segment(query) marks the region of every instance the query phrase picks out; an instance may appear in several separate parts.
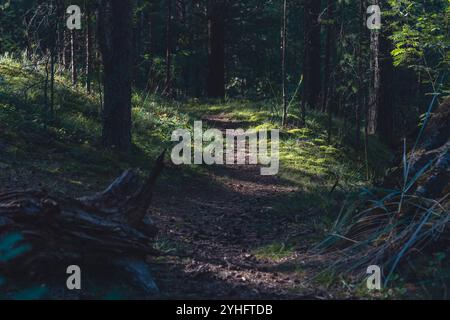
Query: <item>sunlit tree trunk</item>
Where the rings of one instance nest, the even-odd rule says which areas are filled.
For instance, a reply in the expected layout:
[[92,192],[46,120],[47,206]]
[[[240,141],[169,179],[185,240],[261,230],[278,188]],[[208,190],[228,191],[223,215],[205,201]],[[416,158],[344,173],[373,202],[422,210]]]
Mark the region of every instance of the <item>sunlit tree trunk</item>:
[[71,58],[70,62],[71,74],[72,84],[75,85],[76,85],[77,81],[77,72],[75,60],[75,35],[73,29],[70,33],[70,48]]
[[86,18],[85,39],[85,50],[86,48],[85,57],[85,63],[86,89],[89,94],[91,91],[91,58],[92,42],[91,37],[92,39],[91,30],[91,10],[90,5],[88,1],[85,1]]

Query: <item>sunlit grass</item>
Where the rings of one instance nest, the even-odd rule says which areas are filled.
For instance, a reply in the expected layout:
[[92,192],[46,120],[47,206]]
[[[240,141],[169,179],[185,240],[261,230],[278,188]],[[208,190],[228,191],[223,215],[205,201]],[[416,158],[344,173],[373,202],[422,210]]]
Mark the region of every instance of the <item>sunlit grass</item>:
[[294,248],[283,243],[274,243],[269,245],[268,245],[255,249],[253,252],[256,258],[260,259],[279,260],[290,256],[294,252]]

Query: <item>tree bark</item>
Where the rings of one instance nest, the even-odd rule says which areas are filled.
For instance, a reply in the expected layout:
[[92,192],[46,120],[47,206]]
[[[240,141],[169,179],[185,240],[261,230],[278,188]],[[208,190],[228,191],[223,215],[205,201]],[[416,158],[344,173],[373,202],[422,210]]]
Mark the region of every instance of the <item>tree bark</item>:
[[66,71],[67,69],[66,49],[67,47],[67,33],[65,29],[64,29],[62,37],[61,56],[61,65],[62,63],[61,70],[62,70]]
[[[377,132],[377,121],[379,106],[380,99],[379,95],[380,91],[380,66],[379,61],[380,57],[379,46],[380,37],[379,30],[373,29],[370,33],[371,40],[370,42],[371,54],[370,63],[371,77],[371,82],[369,92],[369,103],[367,115],[367,128],[368,134],[372,135]],[[379,4],[379,0],[376,0],[374,4]]]
[[[368,109],[368,117],[367,121],[369,134],[378,134],[383,141],[389,144],[393,142],[394,128],[394,107],[392,90],[391,85],[393,82],[393,63],[391,54],[392,46],[390,41],[385,33],[382,33],[378,30],[371,30],[371,64],[372,82],[370,88],[370,101]],[[380,0],[376,0],[374,4],[380,4]]]
[[208,24],[209,46],[208,78],[207,83],[207,93],[209,97],[216,98],[225,98],[225,43],[224,45],[225,38],[225,0],[210,0],[208,10]]
[[380,37],[380,56],[379,60],[380,66],[380,75],[378,91],[378,111],[376,132],[381,138],[385,142],[392,145],[394,141],[394,118],[395,112],[394,108],[395,104],[395,98],[393,94],[392,85],[394,81],[393,76],[394,71],[393,60],[390,52],[392,49],[391,42],[387,37],[387,35],[381,34]]
[[364,15],[365,9],[364,0],[359,0],[359,11],[360,13],[358,33],[359,33],[359,43],[357,46],[356,54],[358,75],[358,87],[356,107],[355,114],[355,146],[358,150],[361,146],[361,137],[362,115],[365,109],[365,103],[364,72],[364,68],[362,54],[362,47],[363,43],[365,26],[364,25]]
[[100,50],[101,50],[104,67],[104,74],[103,78],[104,86],[104,93],[103,128],[102,137],[104,146],[111,148],[115,148],[123,152],[129,152],[131,145],[131,95],[132,51],[132,0],[113,0],[109,1],[103,0],[100,14],[99,33]]
[[[104,191],[89,197],[72,198],[59,194],[51,195],[44,191],[13,191],[0,194],[0,235],[20,234],[22,239],[21,244],[31,248],[13,259],[0,261],[0,273],[17,280],[34,282],[36,277],[51,282],[58,273],[63,273],[69,265],[98,266],[105,272],[109,272],[114,268],[133,274],[139,285],[149,293],[155,293],[156,285],[149,278],[140,276],[143,271],[149,268],[145,263],[146,256],[159,253],[151,246],[157,230],[147,213],[156,181],[164,166],[164,153],[162,153],[146,181],[141,185],[137,172],[128,169]],[[137,263],[142,267],[138,271],[130,267]]]
[[91,58],[92,42],[91,37],[92,39],[91,30],[91,9],[90,5],[88,1],[85,1],[86,19],[85,40],[86,58],[85,64],[86,88],[87,92],[90,93],[91,91]]
[[324,74],[323,97],[323,103],[322,107],[323,111],[328,113],[328,142],[331,143],[332,129],[332,114],[333,110],[331,101],[329,100],[334,98],[334,83],[332,83],[331,78],[332,71],[335,57],[335,26],[334,19],[335,5],[334,0],[328,0],[327,7],[327,31],[326,38],[325,59],[324,63],[325,67]]
[[56,46],[50,49],[50,115],[53,117],[55,113],[55,107],[54,109],[55,101],[55,89],[54,91],[55,83],[55,61],[56,57],[55,56],[57,51]]
[[164,93],[170,95],[172,91],[172,0],[166,0],[167,5],[166,28],[166,71],[165,86]]
[[281,42],[281,54],[282,76],[282,91],[283,107],[282,124],[284,127],[287,123],[288,114],[288,110],[286,91],[286,57],[287,35],[287,0],[284,0],[283,5],[283,19],[281,37],[282,41]]
[[321,47],[320,38],[321,28],[319,20],[319,16],[321,9],[321,0],[305,0],[304,9],[305,29],[305,33],[304,37],[305,47],[303,67],[304,70],[303,75],[304,79],[303,102],[302,100],[303,108],[303,114],[308,106],[313,109],[317,107],[318,100],[321,89]]
[[73,29],[71,32],[70,30],[70,45],[71,61],[70,59],[71,74],[72,84],[75,85],[76,85],[77,81],[77,72],[75,60],[75,41],[74,37],[75,37]]

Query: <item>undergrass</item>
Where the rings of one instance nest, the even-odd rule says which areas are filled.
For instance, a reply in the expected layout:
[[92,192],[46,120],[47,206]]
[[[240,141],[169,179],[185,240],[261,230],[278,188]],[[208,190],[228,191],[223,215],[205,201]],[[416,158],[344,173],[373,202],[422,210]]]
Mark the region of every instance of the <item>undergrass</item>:
[[57,189],[71,193],[85,192],[90,189],[98,191],[99,185],[103,185],[122,171],[130,167],[150,168],[153,161],[163,149],[168,147],[172,131],[178,128],[187,126],[188,117],[179,112],[172,104],[147,98],[142,94],[134,93],[132,102],[133,134],[133,148],[130,155],[117,154],[101,148],[101,117],[99,96],[85,92],[83,88],[71,85],[68,79],[57,75],[55,85],[55,101],[53,114],[45,105],[44,90],[44,75],[40,67],[30,67],[31,63],[21,63],[7,56],[2,56],[0,60],[0,129],[0,165],[3,169],[0,174],[1,188],[23,187],[35,185],[34,177],[42,185],[51,187],[61,184],[62,189]]
[[[289,196],[289,201],[280,198],[275,205],[278,212],[298,213],[312,207],[324,210],[334,209],[334,198],[354,187],[368,184],[367,172],[373,177],[382,175],[390,157],[389,151],[372,136],[369,143],[367,162],[362,151],[356,152],[347,141],[348,137],[332,136],[331,143],[327,141],[327,115],[312,112],[307,115],[307,124],[302,127],[279,128],[280,119],[272,102],[230,101],[224,103],[212,101],[201,102],[195,99],[182,102],[172,102],[135,91],[132,98],[133,148],[131,155],[119,155],[100,148],[101,122],[100,97],[96,94],[87,94],[83,88],[71,85],[69,79],[63,75],[56,77],[54,113],[50,113],[44,102],[44,74],[42,69],[27,61],[21,62],[5,55],[0,60],[0,148],[0,167],[5,168],[20,168],[19,176],[31,171],[43,179],[42,184],[53,186],[57,180],[79,192],[85,189],[95,189],[129,167],[142,167],[147,169],[163,149],[171,147],[170,137],[173,131],[180,128],[192,128],[193,122],[207,115],[223,113],[232,119],[241,121],[245,129],[272,129],[277,128],[281,130],[280,163],[280,178],[297,186],[300,192]],[[193,174],[202,171],[201,167],[187,166],[180,176]],[[338,118],[333,123],[333,132],[338,132],[342,124]],[[295,122],[299,116],[296,110],[291,110],[290,119]],[[11,179],[4,174],[0,176],[6,186]]]
[[[349,190],[372,183],[367,180],[367,171],[371,179],[383,174],[391,156],[386,148],[374,138],[370,137],[367,164],[363,151],[355,151],[349,142],[349,137],[335,136],[328,142],[326,114],[310,112],[305,126],[280,128],[280,119],[271,102],[229,101],[225,102],[190,100],[182,102],[169,101],[140,92],[134,92],[132,97],[133,143],[132,153],[126,155],[113,153],[101,147],[101,116],[100,97],[96,94],[88,94],[82,87],[72,86],[68,78],[63,75],[56,78],[55,89],[55,106],[53,114],[44,105],[44,73],[40,67],[34,67],[29,61],[21,62],[4,55],[0,60],[0,157],[0,189],[44,187],[51,191],[59,191],[72,195],[88,194],[100,190],[125,169],[132,167],[150,168],[154,160],[163,149],[171,147],[170,137],[174,130],[182,128],[192,129],[194,121],[206,115],[225,114],[232,119],[241,121],[245,129],[281,129],[280,176],[281,182],[297,187],[297,192],[273,197],[270,210],[266,214],[281,215],[287,218],[287,223],[306,224],[315,231],[308,241],[315,242],[327,232],[338,215],[340,204]],[[297,245],[306,239],[292,239],[285,242],[279,241],[264,244],[253,250],[257,258],[280,260],[293,254]],[[182,185],[183,180],[206,172],[203,166],[183,166],[169,171],[162,176],[160,184]],[[157,243],[163,251],[181,250],[178,245],[164,239]],[[334,119],[332,132],[339,132],[339,128],[343,125],[339,119]],[[290,119],[296,122],[299,117],[296,112],[291,112]],[[271,225],[264,225],[260,231],[264,233]]]
[[[386,169],[390,165],[391,153],[376,137],[369,137],[369,141],[366,158],[364,150],[355,150],[351,142],[354,132],[349,136],[332,135],[329,143],[327,128],[328,120],[327,115],[317,112],[308,112],[305,126],[299,127],[289,126],[285,128],[280,127],[281,119],[271,102],[231,101],[224,103],[213,102],[205,103],[196,101],[186,103],[186,111],[192,119],[198,119],[202,116],[222,113],[227,115],[230,119],[240,121],[242,126],[247,130],[280,129],[280,170],[279,177],[283,180],[298,187],[300,192],[284,196],[275,202],[274,209],[278,214],[286,214],[293,216],[314,208],[321,213],[319,219],[324,223],[323,227],[332,223],[337,216],[339,209],[335,206],[340,203],[349,191],[371,184],[373,180],[383,177]],[[333,119],[331,130],[335,133],[342,131],[343,122],[339,119]],[[295,122],[299,120],[298,112],[289,113],[290,122]]]
[[[130,155],[115,154],[101,148],[101,116],[100,97],[96,94],[87,94],[83,88],[71,85],[67,76],[57,76],[55,86],[55,106],[52,115],[44,103],[44,71],[28,61],[21,62],[4,55],[0,60],[0,148],[0,167],[4,169],[0,175],[3,188],[23,185],[15,182],[26,181],[31,186],[38,180],[39,184],[71,193],[84,193],[88,191],[96,191],[125,169],[131,167],[139,167],[147,169],[163,149],[171,147],[170,137],[173,131],[180,128],[192,128],[193,122],[207,115],[223,113],[232,119],[241,121],[245,129],[280,129],[280,179],[298,187],[298,192],[274,200],[273,213],[294,217],[314,208],[321,215],[313,214],[311,222],[321,225],[317,228],[325,229],[337,215],[337,205],[348,190],[371,183],[367,179],[367,171],[371,178],[382,175],[390,157],[386,148],[374,138],[370,138],[368,152],[369,163],[365,161],[364,152],[354,150],[346,137],[333,135],[329,144],[327,132],[327,116],[321,113],[309,112],[305,126],[280,128],[280,118],[272,102],[232,101],[225,102],[190,100],[182,102],[169,101],[134,91],[132,99],[133,149]],[[185,166],[169,177],[162,179],[184,179],[204,171],[203,167]],[[336,118],[333,122],[333,132],[338,132],[343,123]],[[297,121],[299,117],[297,111],[291,108],[290,121]]]
[[[293,255],[295,246],[318,242],[329,232],[339,214],[342,204],[348,193],[365,186],[370,186],[374,180],[383,177],[391,159],[391,152],[375,137],[369,137],[366,157],[365,150],[356,150],[352,144],[355,132],[349,128],[342,130],[344,123],[339,119],[332,119],[332,138],[328,142],[328,116],[318,112],[308,112],[306,124],[302,127],[290,126],[283,129],[280,125],[281,119],[269,102],[236,101],[203,103],[197,101],[186,103],[186,110],[192,119],[198,119],[205,115],[222,114],[231,119],[239,121],[245,130],[280,129],[280,170],[279,177],[286,183],[297,186],[298,192],[273,196],[268,215],[283,216],[288,224],[305,224],[315,231],[307,237],[290,238],[288,242],[278,242],[263,244],[253,250],[256,258],[278,260]],[[296,111],[289,114],[290,121],[298,123],[300,117]],[[271,226],[261,225],[259,233],[264,234],[270,231]],[[337,136],[337,132],[349,132],[349,135]],[[360,141],[364,141],[363,132]]]
[[[284,178],[304,185],[304,176],[312,176],[316,179],[340,178],[341,182],[347,184],[367,183],[367,171],[370,179],[382,176],[392,156],[387,148],[374,137],[369,137],[367,161],[363,150],[357,151],[351,146],[350,137],[332,135],[331,143],[328,143],[327,122],[327,115],[317,112],[308,112],[306,124],[302,128],[294,127],[280,128],[280,118],[271,106],[272,102],[231,101],[224,103],[202,103],[195,100],[186,103],[183,109],[193,119],[199,119],[205,115],[224,113],[233,120],[241,121],[245,129],[259,130],[264,129],[281,129],[281,148],[280,152],[282,168],[281,173]],[[344,123],[339,119],[333,119],[333,132],[337,133]],[[291,121],[299,121],[298,112],[292,112],[289,116]],[[336,179],[328,181],[334,184]]]
[[253,251],[253,253],[257,259],[262,259],[279,260],[291,256],[294,251],[294,247],[284,244],[286,243],[281,243],[277,242],[266,246],[261,247]]

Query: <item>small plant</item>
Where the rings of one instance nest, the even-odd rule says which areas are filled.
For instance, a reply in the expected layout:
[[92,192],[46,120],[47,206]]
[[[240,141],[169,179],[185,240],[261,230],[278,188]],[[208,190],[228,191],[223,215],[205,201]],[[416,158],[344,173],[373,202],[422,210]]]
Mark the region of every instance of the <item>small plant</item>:
[[275,243],[257,249],[253,251],[255,255],[258,259],[262,259],[279,260],[285,258],[293,254],[294,248],[284,243]]
[[[450,219],[449,198],[450,194],[445,194],[440,198],[432,199],[422,194],[421,188],[417,187],[417,183],[422,180],[436,162],[434,158],[418,167],[412,168],[412,162],[408,157],[405,143],[403,154],[402,186],[396,189],[376,188],[369,189],[365,188],[351,197],[341,212],[330,235],[321,243],[317,246],[318,252],[324,253],[334,260],[329,269],[341,273],[355,274],[358,279],[364,279],[366,268],[371,265],[381,266],[385,273],[384,282],[384,289],[391,283],[396,283],[399,264],[407,257],[414,257],[414,253],[418,250],[422,250],[432,242],[443,241],[445,246],[446,236],[444,232]],[[414,153],[430,119],[433,104],[437,100],[435,95],[430,106],[424,124],[411,152]]]

